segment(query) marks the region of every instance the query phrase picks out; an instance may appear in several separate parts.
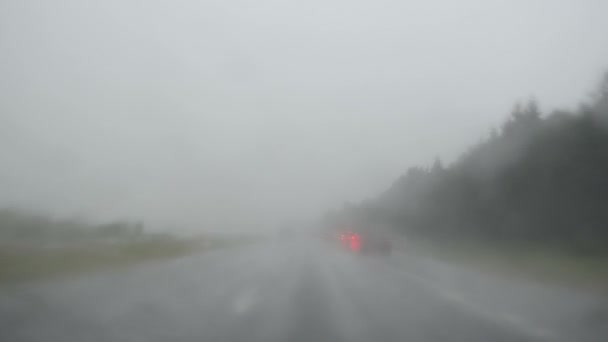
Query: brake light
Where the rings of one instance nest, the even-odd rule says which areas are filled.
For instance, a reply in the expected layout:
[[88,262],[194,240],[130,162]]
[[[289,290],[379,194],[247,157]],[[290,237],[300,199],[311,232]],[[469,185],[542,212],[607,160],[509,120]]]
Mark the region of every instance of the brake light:
[[360,249],[361,242],[360,240],[360,236],[357,234],[353,234],[352,236],[351,234],[350,249],[354,251],[359,251]]

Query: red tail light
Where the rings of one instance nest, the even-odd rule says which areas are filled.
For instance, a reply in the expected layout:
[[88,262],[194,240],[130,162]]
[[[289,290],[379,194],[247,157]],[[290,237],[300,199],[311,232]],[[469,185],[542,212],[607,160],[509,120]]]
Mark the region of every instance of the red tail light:
[[354,251],[358,251],[360,250],[361,242],[360,236],[357,234],[352,234],[350,238],[350,249]]

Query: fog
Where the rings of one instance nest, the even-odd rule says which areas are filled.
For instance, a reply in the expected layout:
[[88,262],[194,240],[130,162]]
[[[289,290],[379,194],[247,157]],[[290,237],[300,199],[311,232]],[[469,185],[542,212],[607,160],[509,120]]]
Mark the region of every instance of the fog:
[[429,165],[436,156],[448,163],[500,122],[516,100],[533,96],[547,109],[572,106],[588,93],[608,60],[608,3],[600,0],[572,1],[361,1],[330,0],[322,1],[157,1],[4,1],[0,6],[0,207],[19,207],[60,215],[102,220],[126,217],[141,218],[149,225],[191,231],[226,231],[263,229],[283,221],[315,216],[348,200],[360,200],[383,191],[411,165]]

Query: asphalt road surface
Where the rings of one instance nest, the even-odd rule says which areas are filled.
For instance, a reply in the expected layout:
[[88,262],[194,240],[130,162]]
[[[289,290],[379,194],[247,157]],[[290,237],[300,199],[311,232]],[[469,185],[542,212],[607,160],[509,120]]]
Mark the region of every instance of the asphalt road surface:
[[238,249],[222,250],[176,260],[87,276],[0,289],[0,341],[52,341],[71,342],[100,341],[233,341],[261,342],[284,341],[294,342],[389,341],[425,342],[456,341],[464,342],[539,341],[608,341],[608,305],[602,297],[484,274],[399,252],[387,258],[353,255],[329,244],[313,240],[264,242]]

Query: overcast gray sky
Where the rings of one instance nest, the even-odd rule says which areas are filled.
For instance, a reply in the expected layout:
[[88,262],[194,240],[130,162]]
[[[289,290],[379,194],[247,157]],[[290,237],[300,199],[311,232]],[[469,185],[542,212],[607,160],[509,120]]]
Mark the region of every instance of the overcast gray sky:
[[449,162],[503,119],[515,101],[534,94],[544,110],[573,106],[587,94],[608,64],[608,2],[603,0],[512,0],[508,1],[474,0],[445,1],[367,0],[99,0],[0,0],[0,206],[16,206],[64,215],[77,215],[94,218],[140,217],[155,225],[176,224],[191,230],[252,229],[285,219],[314,215],[348,200],[360,200],[381,192],[412,164],[429,164],[436,155]]

